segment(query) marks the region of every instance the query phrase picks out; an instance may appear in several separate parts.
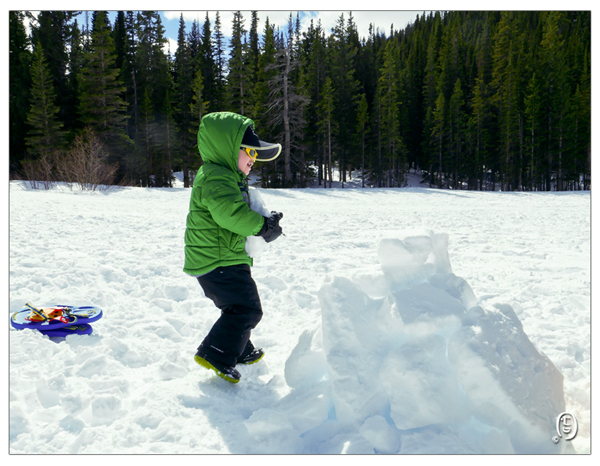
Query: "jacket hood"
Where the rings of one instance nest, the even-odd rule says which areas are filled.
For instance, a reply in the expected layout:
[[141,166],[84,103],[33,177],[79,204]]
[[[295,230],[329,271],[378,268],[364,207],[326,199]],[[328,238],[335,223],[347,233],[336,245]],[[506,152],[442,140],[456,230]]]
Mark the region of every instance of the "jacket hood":
[[241,144],[246,128],[254,124],[253,120],[241,115],[230,112],[214,112],[206,115],[202,118],[198,133],[198,146],[201,157],[205,163],[213,163],[227,168],[236,173],[244,174],[238,168],[238,156]]

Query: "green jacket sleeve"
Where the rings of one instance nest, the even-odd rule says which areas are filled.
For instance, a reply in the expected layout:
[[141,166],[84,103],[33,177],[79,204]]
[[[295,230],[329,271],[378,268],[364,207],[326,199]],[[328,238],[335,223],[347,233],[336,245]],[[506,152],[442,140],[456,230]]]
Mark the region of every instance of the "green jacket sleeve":
[[202,202],[209,211],[213,219],[220,227],[228,230],[245,237],[256,235],[262,227],[264,222],[264,217],[260,214],[250,209],[249,204],[244,200],[237,181],[231,172],[222,168],[213,172],[205,181],[202,192]]

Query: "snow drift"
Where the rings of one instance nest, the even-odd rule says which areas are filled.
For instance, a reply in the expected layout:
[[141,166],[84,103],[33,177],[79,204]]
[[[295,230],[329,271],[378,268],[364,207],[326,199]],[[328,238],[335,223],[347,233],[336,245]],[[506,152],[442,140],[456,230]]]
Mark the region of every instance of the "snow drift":
[[[10,182],[10,305],[6,315],[10,348],[10,453],[15,454],[267,454],[557,452],[573,447],[580,453],[590,452],[590,193],[501,193],[453,192],[415,188],[371,190],[261,190],[270,210],[282,211],[285,236],[267,245],[262,238],[246,244],[256,261],[253,270],[266,314],[251,338],[268,353],[260,364],[240,368],[242,383],[231,385],[195,364],[192,355],[219,313],[195,280],[182,272],[185,225],[190,189],[117,188],[93,193],[58,185],[49,191],[31,190],[22,182]],[[8,319],[27,302],[39,305],[58,303],[100,306],[105,314],[90,335],[52,340],[38,332],[11,328]],[[564,405],[581,423],[574,441],[553,445],[554,422]],[[534,345],[548,355],[564,377],[564,402],[562,377]],[[400,233],[409,227],[429,230]]]
[[[515,313],[507,304],[488,309],[477,306],[474,294],[467,282],[452,273],[447,251],[447,235],[425,232],[404,237],[381,240],[377,251],[382,271],[377,275],[357,274],[354,280],[338,276],[324,284],[318,294],[322,312],[322,324],[313,330],[304,332],[286,364],[286,382],[298,392],[310,392],[304,407],[296,407],[289,417],[290,422],[304,438],[325,427],[357,432],[346,448],[348,453],[557,453],[561,447],[551,442],[556,414],[564,411],[563,377],[550,360],[532,345]],[[439,452],[427,447],[427,437],[441,434],[448,438],[448,444],[438,444]]]

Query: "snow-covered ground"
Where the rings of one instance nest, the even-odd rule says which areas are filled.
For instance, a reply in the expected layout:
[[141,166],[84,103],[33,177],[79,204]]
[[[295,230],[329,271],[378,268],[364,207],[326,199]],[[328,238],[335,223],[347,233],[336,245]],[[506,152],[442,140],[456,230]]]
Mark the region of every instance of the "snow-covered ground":
[[[265,313],[251,340],[267,352],[262,362],[241,369],[242,381],[233,386],[193,362],[194,351],[219,314],[195,280],[183,273],[183,240],[190,189],[114,188],[104,192],[83,192],[58,186],[48,191],[28,189],[23,182],[10,182],[10,307],[7,319],[27,302],[35,304],[98,304],[105,313],[91,335],[52,340],[35,331],[10,329],[10,452],[23,454],[162,453],[210,454],[293,453],[519,453],[590,452],[590,263],[590,193],[487,193],[416,188],[394,189],[344,189],[258,190],[267,208],[285,213],[281,222],[286,236],[257,248],[254,271]],[[556,418],[564,410],[576,416],[579,428],[576,439],[553,444]]]

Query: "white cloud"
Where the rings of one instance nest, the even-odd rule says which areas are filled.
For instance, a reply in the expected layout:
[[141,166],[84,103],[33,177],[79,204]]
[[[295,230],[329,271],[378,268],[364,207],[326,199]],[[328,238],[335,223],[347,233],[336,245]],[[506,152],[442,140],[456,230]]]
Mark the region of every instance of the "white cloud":
[[[315,25],[320,17],[322,26],[326,34],[329,35],[342,14],[347,22],[351,12],[360,38],[367,38],[369,34],[369,25],[373,24],[374,30],[389,36],[390,27],[393,25],[394,30],[404,30],[409,23],[414,23],[417,15],[422,16],[423,11],[374,11],[376,10],[364,11],[337,10],[335,11],[317,11],[311,12],[311,16],[314,20]],[[307,29],[311,18],[307,17],[304,25]]]
[[[422,15],[423,11],[366,11],[362,10],[351,12],[361,38],[368,37],[370,24],[374,24],[375,30],[388,35],[392,24],[396,30],[404,29],[407,24],[414,22],[417,15]],[[320,18],[325,34],[329,35],[336,22],[342,13],[347,21],[350,11],[338,10],[328,10],[326,11],[305,11],[301,18],[301,27],[303,31],[307,30],[313,18],[315,26]],[[265,21],[268,16],[270,22],[285,31],[291,12],[294,23],[297,16],[297,10],[258,10],[259,23],[258,28],[259,34],[263,34]],[[186,10],[182,11],[163,11],[166,20],[178,20],[182,14],[187,24],[197,20],[201,28],[204,23],[207,11],[203,10]],[[225,37],[231,37],[233,11],[219,11],[222,32]],[[246,30],[250,29],[251,11],[241,11]],[[211,31],[214,31],[214,24],[216,16],[216,11],[208,11],[208,15],[211,22]],[[188,24],[185,29],[189,31]]]
[[166,53],[170,52],[172,56],[173,55],[177,49],[177,40],[170,37],[167,38],[168,42],[163,48],[165,53]]
[[390,27],[393,23],[394,30],[404,30],[409,23],[414,23],[417,15],[422,16],[423,11],[357,11],[353,13],[354,22],[357,26],[360,37],[368,37],[369,31],[369,25],[372,23],[375,29],[379,28],[380,33],[385,33],[386,36],[389,36]]
[[[281,28],[286,27],[289,17],[290,11],[268,11],[258,10],[259,21],[258,30],[260,35],[262,34],[267,16],[271,24],[277,25]],[[198,10],[199,11],[163,11],[165,19],[169,20],[178,19],[182,14],[185,21],[190,23],[196,20],[199,24],[201,28],[204,23],[207,11]],[[234,11],[219,11],[222,32],[225,37],[231,36]],[[249,31],[251,19],[251,11],[241,11],[245,29]],[[208,11],[208,14],[211,25],[211,31],[214,31],[214,27],[217,11]],[[296,16],[296,12],[292,12],[295,21]],[[186,26],[188,32],[190,28]]]

